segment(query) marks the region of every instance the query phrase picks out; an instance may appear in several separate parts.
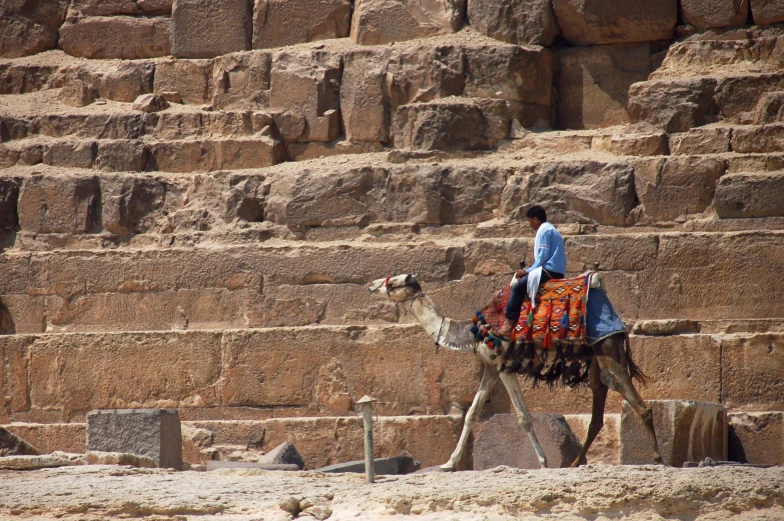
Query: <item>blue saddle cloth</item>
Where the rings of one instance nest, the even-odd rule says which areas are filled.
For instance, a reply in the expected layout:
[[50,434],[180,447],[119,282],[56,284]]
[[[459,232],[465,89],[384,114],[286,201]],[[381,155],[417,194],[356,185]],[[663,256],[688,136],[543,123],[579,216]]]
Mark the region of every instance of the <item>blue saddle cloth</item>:
[[619,332],[625,332],[626,328],[610,302],[604,290],[600,288],[590,288],[586,308],[586,342],[590,345],[595,344],[606,337]]

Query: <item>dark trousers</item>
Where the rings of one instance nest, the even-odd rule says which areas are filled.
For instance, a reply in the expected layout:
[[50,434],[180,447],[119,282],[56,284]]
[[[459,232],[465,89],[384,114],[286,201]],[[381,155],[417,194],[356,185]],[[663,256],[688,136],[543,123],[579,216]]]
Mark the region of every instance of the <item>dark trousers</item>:
[[[510,298],[507,304],[506,313],[506,318],[515,323],[519,318],[524,298],[527,293],[527,289],[528,275],[526,275],[515,284],[511,289],[511,293]],[[552,279],[560,279],[564,278],[564,274],[550,272],[543,270],[540,282],[540,286]]]

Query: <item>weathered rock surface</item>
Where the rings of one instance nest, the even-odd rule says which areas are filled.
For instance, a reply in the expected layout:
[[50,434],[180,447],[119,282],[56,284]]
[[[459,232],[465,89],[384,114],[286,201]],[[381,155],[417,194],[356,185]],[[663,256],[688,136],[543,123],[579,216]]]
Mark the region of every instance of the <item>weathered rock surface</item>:
[[564,38],[574,45],[589,45],[673,39],[678,12],[678,0],[663,0],[652,4],[637,0],[608,3],[601,0],[553,0],[553,5],[558,23],[562,30]]
[[251,49],[252,15],[252,6],[250,0],[174,0],[171,21],[171,54],[178,58],[210,58],[234,52]]
[[741,173],[722,176],[716,188],[715,204],[717,215],[721,218],[744,218],[784,216],[784,200],[781,196],[784,189],[784,174],[771,173]]
[[429,0],[422,2],[402,2],[395,0],[359,0],[354,6],[354,12],[351,24],[351,39],[357,43],[364,45],[376,45],[427,37],[455,32],[461,27],[466,2],[455,0]]
[[0,7],[0,56],[10,58],[25,56],[34,54],[55,48],[58,37],[58,30],[65,17],[69,2],[65,0],[54,0],[12,1],[3,1]]
[[183,103],[200,104],[210,99],[209,98],[213,64],[212,60],[163,60],[156,63],[153,91],[156,95],[166,96],[166,93],[177,93]]
[[489,1],[477,0],[467,0],[467,20],[472,27],[481,33],[504,42],[521,45],[525,44],[550,46],[561,31],[556,21],[554,12],[550,0],[493,0]]
[[635,83],[645,81],[651,69],[651,50],[649,42],[637,44],[609,45],[590,47],[561,48],[557,53],[558,66],[555,81],[555,86],[558,92],[558,127],[570,129],[599,128],[629,122],[628,106],[629,102],[629,88]]
[[766,413],[732,413],[728,415],[729,425],[729,457],[732,461],[762,465],[784,465],[784,414],[780,412],[770,412]]
[[124,410],[114,410],[94,411],[87,414],[87,454],[89,463],[91,451],[133,454],[151,459],[157,467],[179,470],[182,465],[182,439],[179,416],[176,410],[156,409],[128,409]]
[[[20,226],[41,233],[88,233],[97,227],[100,219],[98,208],[100,201],[100,190],[97,178],[61,178],[39,175],[26,180],[20,191],[18,209]],[[70,150],[64,153],[73,154]],[[93,151],[87,151],[91,156]]]
[[[680,467],[686,462],[698,462],[708,457],[716,461],[727,461],[728,447],[727,415],[723,405],[689,401],[663,400],[647,400],[647,405],[653,409],[654,428],[661,455],[665,465]],[[653,463],[653,452],[648,435],[639,416],[628,403],[624,401],[621,419],[621,465]]]
[[716,111],[713,98],[717,83],[713,78],[688,78],[669,81],[664,80],[635,83],[629,88],[629,113],[632,123],[645,122],[660,126],[668,132],[682,132],[713,121]]
[[0,427],[0,457],[31,455],[39,455],[40,451],[25,441],[3,427]]
[[169,104],[163,96],[151,94],[142,94],[134,101],[133,108],[134,110],[138,110],[147,113],[152,113],[164,110],[168,108]]
[[749,2],[744,0],[680,0],[680,6],[684,22],[693,25],[699,32],[710,28],[731,26],[744,24],[748,16],[749,8]]
[[759,25],[764,25],[778,23],[784,21],[784,7],[774,0],[750,0],[751,13],[755,23]]
[[273,48],[333,38],[343,38],[349,35],[352,7],[348,0],[310,0],[300,1],[295,4],[285,0],[263,0],[255,3],[253,13],[253,30],[252,45],[253,49]]
[[[223,109],[235,107],[242,109],[265,107],[269,105],[270,90],[270,77],[272,65],[272,56],[269,52],[257,51],[250,51],[225,55],[213,60],[211,65],[212,77],[207,79],[207,83],[211,86],[211,99],[213,106],[217,109]],[[299,137],[304,131],[304,127],[295,137]],[[285,135],[285,130],[281,129]]]
[[81,19],[76,22],[68,22],[61,27],[59,33],[59,46],[67,53],[73,56],[97,59],[134,59],[159,57],[169,55],[171,51],[169,40],[171,21],[167,18],[141,18],[126,16],[114,17],[90,17]]
[[0,469],[9,470],[31,470],[47,468],[60,467],[73,465],[73,463],[67,459],[62,458],[51,455],[18,455],[16,456],[10,456],[0,457]]
[[[540,465],[529,438],[520,425],[516,414],[494,415],[483,427],[474,442],[473,455],[473,470],[486,470],[502,465],[514,468],[527,469],[539,469]],[[532,414],[533,428],[547,458],[548,468],[562,468],[571,465],[580,453],[581,444],[572,431],[563,416],[559,414]]]

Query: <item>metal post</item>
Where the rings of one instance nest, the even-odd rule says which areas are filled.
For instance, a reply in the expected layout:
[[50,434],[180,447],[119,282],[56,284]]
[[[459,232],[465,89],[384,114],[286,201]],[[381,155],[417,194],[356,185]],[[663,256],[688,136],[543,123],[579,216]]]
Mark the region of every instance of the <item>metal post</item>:
[[374,448],[372,428],[372,404],[376,399],[366,395],[356,403],[362,405],[364,432],[365,466],[367,483],[374,483],[375,474],[374,469]]

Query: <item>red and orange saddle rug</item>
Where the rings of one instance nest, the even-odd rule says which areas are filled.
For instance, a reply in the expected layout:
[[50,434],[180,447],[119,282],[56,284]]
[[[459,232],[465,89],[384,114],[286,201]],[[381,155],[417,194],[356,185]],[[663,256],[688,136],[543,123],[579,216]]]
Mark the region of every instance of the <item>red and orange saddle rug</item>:
[[[539,288],[536,298],[536,305],[532,313],[530,302],[526,300],[523,305],[519,320],[514,330],[512,340],[520,340],[539,344],[545,349],[549,349],[554,341],[558,340],[583,344],[586,340],[586,304],[590,278],[593,273],[588,272],[577,277],[549,281]],[[495,294],[490,304],[477,313],[477,321],[486,324],[491,333],[498,330],[505,321],[506,306],[510,297],[511,289],[508,285]]]

